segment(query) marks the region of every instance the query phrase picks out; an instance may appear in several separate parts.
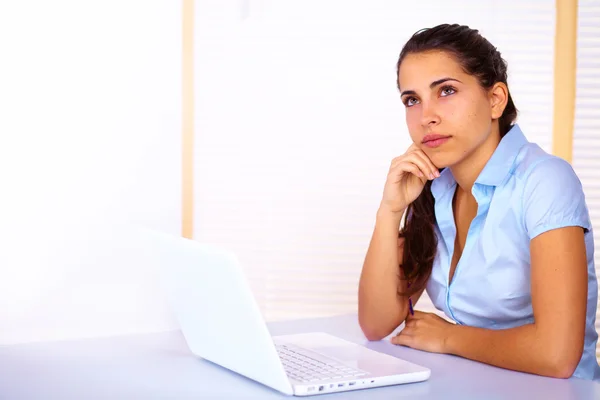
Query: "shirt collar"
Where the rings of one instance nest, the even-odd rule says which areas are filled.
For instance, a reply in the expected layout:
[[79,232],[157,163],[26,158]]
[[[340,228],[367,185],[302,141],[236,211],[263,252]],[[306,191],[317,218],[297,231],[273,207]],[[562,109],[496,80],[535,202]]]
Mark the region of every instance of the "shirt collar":
[[[491,186],[496,186],[500,185],[509,173],[520,150],[528,141],[519,127],[516,123],[506,134],[501,140],[496,149],[488,161],[475,182],[481,184]],[[436,200],[447,190],[454,186],[456,182],[449,168],[445,168],[437,179],[433,180],[431,186],[432,194]]]

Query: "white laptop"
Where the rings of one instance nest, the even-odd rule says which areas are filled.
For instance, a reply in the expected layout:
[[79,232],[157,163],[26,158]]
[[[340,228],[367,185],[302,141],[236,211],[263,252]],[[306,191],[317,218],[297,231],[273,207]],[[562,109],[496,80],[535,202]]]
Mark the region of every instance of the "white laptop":
[[187,344],[193,354],[272,388],[287,395],[303,396],[417,382],[427,380],[430,376],[430,369],[367,348],[328,334],[320,332],[278,336],[271,336],[235,255],[222,248],[160,233],[145,231],[144,239],[158,258],[159,268],[169,302],[179,323]]

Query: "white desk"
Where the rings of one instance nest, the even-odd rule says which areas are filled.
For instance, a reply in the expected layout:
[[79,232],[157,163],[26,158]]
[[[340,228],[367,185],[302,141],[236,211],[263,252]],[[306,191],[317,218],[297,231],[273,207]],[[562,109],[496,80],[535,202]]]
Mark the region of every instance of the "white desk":
[[[0,399],[14,400],[21,399],[213,399],[265,399],[288,398],[275,391],[206,361],[195,358],[189,352],[180,331],[163,333],[125,336],[109,338],[9,346],[0,346]],[[311,398],[385,399],[564,399],[600,399],[600,383],[573,378],[566,380],[547,378],[504,370],[452,356],[426,353],[392,345],[388,341],[368,342],[362,335],[355,315],[330,318],[271,323],[269,327],[273,335],[314,331],[325,331],[366,346],[432,368],[431,380],[421,383],[322,395]],[[243,326],[238,331],[243,335]]]

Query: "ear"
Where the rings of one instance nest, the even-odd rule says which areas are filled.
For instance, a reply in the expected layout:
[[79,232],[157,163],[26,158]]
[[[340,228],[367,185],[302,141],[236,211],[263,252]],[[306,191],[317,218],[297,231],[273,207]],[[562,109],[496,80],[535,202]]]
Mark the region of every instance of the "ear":
[[506,84],[499,82],[495,83],[489,91],[489,97],[491,109],[491,115],[493,119],[499,119],[502,115],[508,101],[508,88]]

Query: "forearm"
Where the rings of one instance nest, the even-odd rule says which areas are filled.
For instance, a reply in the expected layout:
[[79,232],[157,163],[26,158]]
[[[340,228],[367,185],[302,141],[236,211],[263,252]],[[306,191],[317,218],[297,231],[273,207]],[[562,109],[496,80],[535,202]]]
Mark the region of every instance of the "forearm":
[[504,330],[494,330],[458,325],[454,325],[450,328],[446,346],[447,353],[503,368],[540,375],[559,378],[567,378],[571,376],[577,364],[574,360],[579,359],[572,357],[563,357],[560,351],[550,342],[544,339],[538,327],[534,324],[528,324],[523,326]]
[[400,217],[382,212],[378,212],[375,229],[365,259],[359,283],[359,322],[362,329],[369,340],[379,340],[391,333],[402,321],[407,312],[407,302],[402,302],[398,295],[398,291],[400,283],[399,278],[398,245],[398,233],[400,221]]

